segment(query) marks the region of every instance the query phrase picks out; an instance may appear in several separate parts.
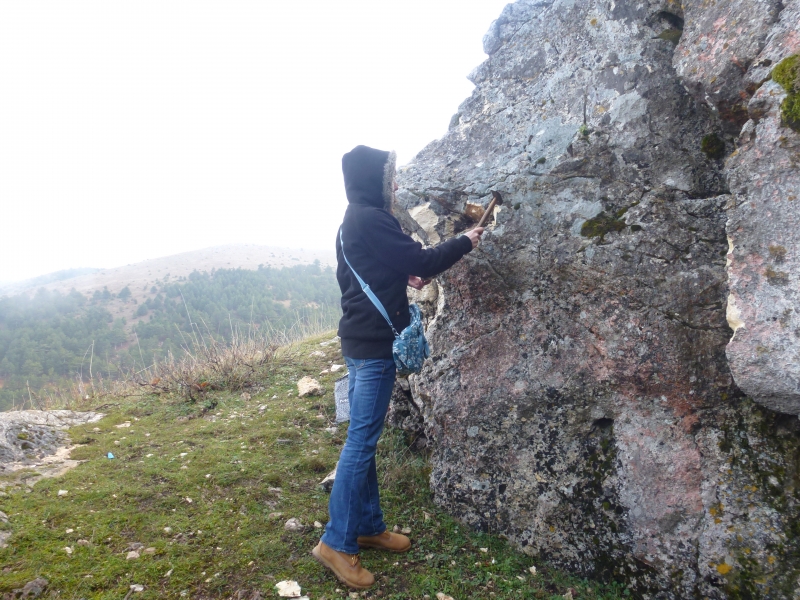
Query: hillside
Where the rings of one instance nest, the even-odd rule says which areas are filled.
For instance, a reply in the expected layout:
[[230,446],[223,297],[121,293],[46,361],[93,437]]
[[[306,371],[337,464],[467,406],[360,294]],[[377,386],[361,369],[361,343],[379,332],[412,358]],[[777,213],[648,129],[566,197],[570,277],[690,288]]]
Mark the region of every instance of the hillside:
[[235,337],[281,337],[285,331],[302,330],[308,326],[331,328],[339,318],[338,300],[339,292],[332,268],[316,262],[312,264],[277,267],[259,266],[255,269],[218,269],[211,272],[194,271],[185,276],[165,275],[148,288],[126,285],[113,291],[105,286],[89,295],[73,289],[68,294],[40,288],[35,294],[0,298],[0,409],[23,405],[34,407],[51,403],[54,395],[83,396],[85,386],[129,376],[170,355],[181,356],[192,347],[213,342],[229,342]]
[[[378,468],[382,489],[382,503],[389,526],[409,530],[415,546],[401,557],[365,550],[364,565],[378,576],[374,589],[353,595],[310,557],[326,521],[328,496],[317,483],[334,467],[346,434],[346,425],[336,425],[332,388],[340,373],[329,373],[330,365],[343,363],[340,349],[329,333],[279,351],[257,371],[247,394],[225,390],[210,392],[194,404],[175,394],[106,398],[83,404],[107,414],[101,421],[74,427],[68,432],[76,446],[71,455],[82,463],[63,476],[34,483],[38,466],[0,478],[0,533],[10,533],[6,548],[0,548],[0,596],[36,581],[46,589],[42,597],[74,598],[217,599],[258,600],[277,597],[275,585],[282,580],[295,580],[310,599],[361,598],[373,599],[498,598],[613,600],[622,597],[621,588],[577,579],[518,552],[500,537],[461,525],[437,508],[428,492],[425,454],[410,450],[401,430],[388,428],[378,445]],[[318,379],[325,391],[321,396],[298,398],[296,382],[306,374]],[[300,525],[287,527],[289,519],[299,519]]]

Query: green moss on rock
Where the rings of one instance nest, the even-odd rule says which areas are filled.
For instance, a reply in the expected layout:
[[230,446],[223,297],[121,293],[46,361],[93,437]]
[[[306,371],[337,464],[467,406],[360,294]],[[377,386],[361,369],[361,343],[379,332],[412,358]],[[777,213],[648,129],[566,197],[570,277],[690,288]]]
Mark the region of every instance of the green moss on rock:
[[780,62],[772,71],[772,79],[782,86],[788,94],[800,92],[800,55],[791,55]]
[[792,93],[785,98],[781,105],[781,112],[783,123],[795,131],[800,132],[800,93]]
[[606,233],[613,231],[618,232],[625,228],[626,224],[619,214],[609,215],[603,211],[595,217],[586,221],[581,228],[581,235],[590,238],[598,237],[602,240]]
[[712,133],[703,137],[701,141],[701,149],[710,159],[715,160],[723,158],[725,154],[725,142],[714,133]]
[[774,81],[781,85],[788,94],[781,105],[781,113],[783,124],[796,131],[800,131],[800,55],[791,55],[780,62],[772,71],[772,77]]

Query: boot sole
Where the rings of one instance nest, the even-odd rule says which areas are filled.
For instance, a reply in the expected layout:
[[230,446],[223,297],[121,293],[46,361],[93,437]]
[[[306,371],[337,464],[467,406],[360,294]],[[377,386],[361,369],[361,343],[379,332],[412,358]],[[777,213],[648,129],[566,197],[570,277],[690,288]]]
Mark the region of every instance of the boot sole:
[[317,548],[315,547],[311,553],[314,559],[333,573],[340,582],[354,589],[369,589],[373,584],[364,586],[351,583],[336,570],[333,565],[328,562],[324,557],[317,553]]

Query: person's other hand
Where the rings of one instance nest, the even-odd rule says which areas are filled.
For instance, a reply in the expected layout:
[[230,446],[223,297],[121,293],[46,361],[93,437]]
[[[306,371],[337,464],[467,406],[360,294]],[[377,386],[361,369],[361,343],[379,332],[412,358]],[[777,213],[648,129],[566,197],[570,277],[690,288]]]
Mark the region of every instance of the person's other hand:
[[481,239],[481,237],[484,231],[484,227],[479,227],[473,229],[469,231],[464,234],[469,238],[472,244],[473,249],[477,247]]
[[424,279],[416,276],[410,275],[408,281],[408,286],[409,286],[415,289],[420,290],[426,285],[430,283],[433,279]]

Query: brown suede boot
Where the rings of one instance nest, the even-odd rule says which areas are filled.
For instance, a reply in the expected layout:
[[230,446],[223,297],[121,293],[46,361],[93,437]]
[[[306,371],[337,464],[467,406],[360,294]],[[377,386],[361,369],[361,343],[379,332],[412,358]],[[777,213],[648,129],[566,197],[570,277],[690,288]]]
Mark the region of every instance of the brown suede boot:
[[358,554],[352,555],[345,553],[336,551],[320,541],[318,545],[312,551],[313,557],[324,566],[331,570],[342,583],[352,588],[359,589],[366,589],[370,587],[374,584],[375,580],[374,576],[360,565],[360,557]]
[[364,548],[372,548],[388,550],[392,552],[400,553],[408,551],[411,547],[411,542],[409,538],[404,535],[386,531],[376,536],[362,536],[357,538],[358,546]]

